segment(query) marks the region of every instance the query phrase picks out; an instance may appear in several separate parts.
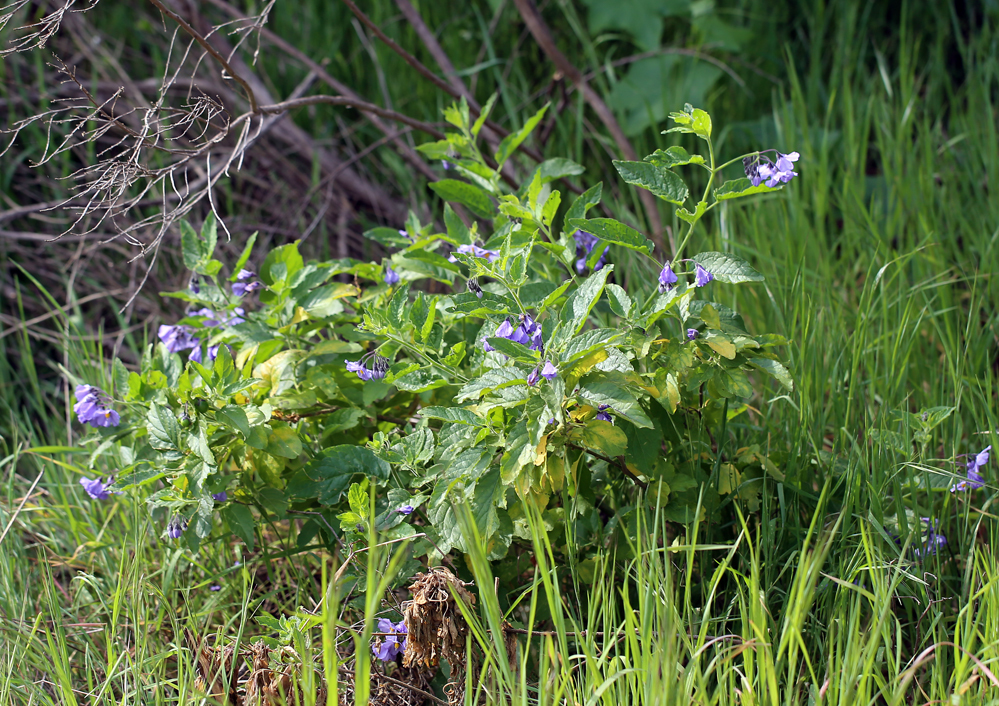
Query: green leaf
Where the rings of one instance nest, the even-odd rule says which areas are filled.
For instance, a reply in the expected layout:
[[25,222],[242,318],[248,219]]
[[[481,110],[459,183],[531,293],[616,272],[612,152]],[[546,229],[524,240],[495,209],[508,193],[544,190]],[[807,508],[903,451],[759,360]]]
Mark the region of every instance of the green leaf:
[[450,384],[448,380],[440,375],[435,369],[419,369],[406,374],[398,378],[394,382],[395,386],[402,390],[410,392],[423,392],[435,389]]
[[706,201],[701,201],[696,204],[695,210],[692,213],[685,208],[678,208],[676,212],[678,218],[688,223],[693,224],[705,213],[708,205]]
[[477,137],[482,127],[486,121],[498,97],[498,92],[492,94],[487,101],[487,102],[481,109],[478,117],[472,126],[471,131],[472,135]]
[[[567,221],[571,228],[582,230],[591,234],[606,242],[616,244],[651,255],[654,248],[654,243],[636,230],[613,219],[607,218],[600,218],[596,219],[571,219]],[[595,246],[594,252],[598,251]]]
[[583,166],[569,159],[563,158],[554,158],[542,162],[538,167],[541,177],[542,183],[547,183],[559,179],[571,176],[576,176],[582,174],[585,170]]
[[701,109],[694,109],[688,103],[684,107],[684,112],[671,112],[669,117],[673,120],[678,123],[678,127],[672,128],[662,132],[662,134],[672,133],[676,132],[683,133],[693,133],[706,140],[710,139],[712,128],[711,118],[708,113]]
[[694,256],[692,260],[714,275],[717,281],[727,283],[738,283],[750,281],[764,281],[765,278],[743,259],[737,256],[725,253],[715,252],[705,252]]
[[502,354],[519,361],[533,365],[539,356],[527,346],[515,341],[497,337],[486,337],[487,342]]
[[652,154],[645,157],[643,161],[668,169],[689,164],[705,164],[705,159],[699,155],[690,155],[683,147],[677,146],[672,146],[664,150],[658,149]]
[[452,407],[432,406],[423,408],[418,412],[422,417],[430,419],[436,419],[449,422],[475,426],[483,426],[483,420],[469,410],[461,407]]
[[289,426],[279,426],[272,429],[268,436],[267,446],[265,449],[266,453],[281,458],[292,459],[296,459],[301,455],[303,448],[301,441],[296,431]]
[[303,258],[299,252],[297,242],[276,247],[269,252],[261,266],[259,274],[260,279],[268,286],[272,286],[278,283],[290,282],[292,276],[304,266]]
[[781,385],[789,391],[793,391],[793,380],[789,372],[785,366],[778,361],[765,358],[755,358],[749,361],[751,365],[771,375],[778,380]]
[[147,427],[151,446],[155,449],[162,451],[178,451],[180,447],[180,426],[172,410],[156,403],[152,403],[146,417]]
[[250,434],[250,426],[245,411],[240,407],[236,405],[228,405],[215,411],[216,421],[240,432],[245,440]]
[[688,195],[688,188],[681,178],[668,169],[646,162],[615,161],[613,163],[619,173],[626,182],[648,190],[665,201],[678,205],[683,205]]
[[253,247],[257,238],[258,233],[254,232],[247,240],[240,256],[234,265],[229,281],[235,281],[239,273],[244,267],[248,261],[251,255]]
[[483,296],[480,300],[477,295],[467,291],[451,296],[451,305],[446,309],[450,313],[459,313],[471,316],[482,316],[490,314],[511,314],[519,309],[514,301],[506,296],[493,294],[489,292],[483,292]]
[[589,209],[596,205],[600,202],[602,194],[602,182],[588,189],[582,194],[574,200],[566,215],[566,223],[573,219],[584,218]]
[[480,188],[468,183],[450,179],[444,179],[429,184],[430,188],[445,200],[462,204],[469,208],[475,214],[485,219],[492,219],[494,215],[493,210],[493,204],[487,192]]
[[469,399],[477,399],[494,390],[517,384],[526,385],[524,374],[512,367],[506,367],[489,370],[478,378],[474,378],[464,385],[455,398],[455,402],[462,402]]
[[595,450],[608,457],[615,458],[626,453],[628,440],[624,431],[605,421],[601,420],[591,419],[584,427],[574,430],[570,437],[584,447]]
[[444,218],[447,234],[452,239],[458,244],[472,244],[474,240],[469,230],[454,210],[449,204],[445,204],[444,211]]
[[757,186],[753,186],[749,178],[737,178],[739,179],[729,180],[724,183],[713,191],[714,198],[718,201],[734,199],[761,193],[766,193],[779,191],[783,188],[783,184],[772,188],[763,183]]
[[388,249],[393,248],[404,248],[412,245],[410,239],[400,233],[397,229],[385,227],[376,227],[363,233],[364,237],[374,241]]
[[582,358],[599,348],[605,348],[615,339],[623,335],[623,331],[615,329],[592,329],[583,332],[569,341],[561,359],[565,363],[571,363],[578,359]]
[[654,426],[637,400],[622,383],[623,377],[619,374],[596,373],[588,375],[581,383],[578,393],[581,399],[595,407],[602,405],[608,405],[613,412],[626,418],[638,427],[649,428]]
[[497,169],[500,169],[509,157],[530,134],[534,129],[543,117],[550,104],[546,104],[530,118],[520,130],[514,133],[507,135],[500,143],[494,156],[497,163]]
[[409,284],[402,284],[394,294],[388,306],[387,312],[389,322],[398,330],[403,330],[409,326],[408,310],[410,306],[409,295]]
[[210,260],[214,253],[217,243],[217,223],[214,211],[210,210],[204,220],[200,235],[203,249],[203,260]]
[[586,278],[567,300],[561,311],[560,318],[567,325],[569,335],[576,335],[585,323],[590,312],[602,293],[607,277],[614,270],[614,265],[608,265]]
[[623,318],[628,318],[634,306],[634,301],[621,286],[612,283],[606,285],[606,290],[608,301],[613,312],[617,315]]
[[185,220],[180,220],[179,225],[181,236],[182,254],[185,267],[189,270],[194,271],[196,270],[204,255],[204,250],[202,242],[197,233],[189,223]]
[[321,456],[308,464],[306,474],[313,480],[317,482],[319,487],[318,500],[322,505],[334,505],[338,502],[356,474],[381,480],[388,480],[392,467],[386,462],[378,457],[369,449],[351,444],[333,446],[323,451]]
[[254,547],[255,537],[253,516],[251,511],[247,506],[236,503],[229,503],[220,510],[220,514],[234,534],[242,540],[247,546],[248,550],[252,552]]

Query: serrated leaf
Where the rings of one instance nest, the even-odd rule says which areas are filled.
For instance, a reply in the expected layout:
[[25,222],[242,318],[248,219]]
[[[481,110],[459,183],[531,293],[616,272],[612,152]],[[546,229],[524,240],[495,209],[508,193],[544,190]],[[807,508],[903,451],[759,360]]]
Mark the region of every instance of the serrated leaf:
[[475,214],[485,219],[493,219],[493,204],[487,192],[480,188],[468,183],[450,179],[444,179],[429,184],[430,188],[445,200],[461,204],[467,207]]
[[[654,248],[653,242],[645,237],[642,233],[618,221],[608,218],[599,218],[597,219],[570,219],[566,221],[571,228],[585,231],[608,243],[618,244],[631,249],[651,254]],[[593,251],[597,252],[596,246]]]
[[527,346],[505,338],[487,337],[487,342],[502,354],[519,361],[532,364],[539,356]]
[[538,167],[541,177],[542,183],[547,183],[552,181],[570,176],[576,176],[582,174],[585,170],[583,166],[569,159],[563,158],[554,158],[542,162]]
[[451,297],[451,306],[446,309],[450,313],[460,313],[468,315],[482,316],[489,314],[508,314],[519,310],[515,302],[505,296],[484,292],[481,299],[471,292],[464,292]]
[[155,449],[161,451],[180,451],[180,426],[172,410],[156,403],[152,403],[146,417],[147,429],[151,446]]
[[546,104],[531,117],[519,131],[507,135],[500,143],[494,156],[497,163],[497,169],[500,169],[509,157],[530,134],[534,129],[543,117],[550,104]]
[[615,329],[593,329],[582,332],[569,341],[562,355],[563,363],[572,363],[596,350],[605,348],[615,339],[623,335],[622,331]]
[[766,186],[764,182],[757,186],[753,186],[749,178],[740,178],[727,181],[713,191],[714,198],[718,201],[734,199],[761,193],[766,193],[779,191],[783,188],[783,184],[772,188]]
[[714,275],[715,280],[726,283],[738,283],[750,281],[764,281],[765,277],[757,271],[745,260],[740,257],[726,253],[714,252],[704,252],[690,258]]
[[648,190],[660,198],[672,204],[681,205],[685,202],[689,192],[687,187],[683,180],[670,170],[648,162],[632,162],[614,160],[613,164],[619,173],[626,182]]
[[197,233],[191,225],[185,220],[180,220],[178,223],[181,234],[181,240],[183,260],[185,266],[188,270],[195,271],[203,256],[204,252],[202,243]]

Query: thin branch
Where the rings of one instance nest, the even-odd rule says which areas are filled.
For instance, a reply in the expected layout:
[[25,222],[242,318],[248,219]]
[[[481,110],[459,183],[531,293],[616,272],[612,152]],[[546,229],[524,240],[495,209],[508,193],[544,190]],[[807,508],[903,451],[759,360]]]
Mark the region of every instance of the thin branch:
[[[589,86],[582,74],[557,47],[549,29],[534,4],[531,0],[514,0],[515,5],[528,28],[541,48],[557,67],[577,88],[607,128],[622,154],[628,161],[638,161],[637,154],[610,109],[593,88]],[[640,189],[639,196],[643,204],[653,237],[660,251],[664,251],[663,230],[655,196],[650,192]],[[676,248],[671,241],[671,250]]]
[[637,485],[644,490],[648,488],[648,484],[642,481],[628,468],[622,455],[614,459],[599,453],[593,450],[570,442],[566,442],[566,446],[579,450],[606,462],[610,465],[616,466]]
[[[316,95],[283,101],[275,104],[258,107],[257,113],[272,114],[284,113],[292,109],[308,105],[323,104],[351,107],[405,124],[422,131],[438,139],[443,139],[445,134],[433,125],[410,117],[401,113],[383,108],[371,103],[343,96]],[[241,116],[234,121],[233,125],[252,116],[252,111]]]
[[230,76],[243,88],[250,106],[252,114],[258,112],[257,100],[247,81],[240,76],[230,65],[228,61],[209,43],[207,39],[198,32],[184,19],[166,7],[158,0],[149,0],[153,5],[183,28],[210,55],[223,67],[224,75]]

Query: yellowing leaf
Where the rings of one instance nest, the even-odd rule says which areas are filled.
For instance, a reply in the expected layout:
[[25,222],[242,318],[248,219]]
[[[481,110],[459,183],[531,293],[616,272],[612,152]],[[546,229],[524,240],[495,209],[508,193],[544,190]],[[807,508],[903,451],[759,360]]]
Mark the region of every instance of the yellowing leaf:
[[735,358],[736,352],[735,345],[725,336],[717,334],[712,335],[714,332],[709,332],[705,339],[706,343],[716,352],[720,355],[730,360]]
[[734,465],[726,463],[719,466],[719,477],[718,490],[720,494],[728,494],[733,492],[738,489],[742,478],[741,474]]
[[625,454],[627,447],[627,437],[624,432],[609,422],[601,420],[592,419],[581,429],[574,431],[573,438],[581,445],[587,448],[593,449],[608,457],[614,458]]

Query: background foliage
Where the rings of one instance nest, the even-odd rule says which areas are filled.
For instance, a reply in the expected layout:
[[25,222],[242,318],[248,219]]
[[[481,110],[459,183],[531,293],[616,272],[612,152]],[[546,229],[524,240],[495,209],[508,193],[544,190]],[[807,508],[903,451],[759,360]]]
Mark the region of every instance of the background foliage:
[[[997,204],[988,191],[997,178],[995,12],[987,5],[863,4],[835,3],[679,5],[676,13],[639,24],[640,4],[551,3],[543,9],[562,49],[604,95],[641,155],[658,148],[661,113],[695,100],[658,76],[701,76],[684,90],[704,92],[701,103],[727,131],[718,137],[730,154],[772,143],[802,152],[802,178],[777,197],[709,219],[705,249],[732,252],[752,262],[769,279],[765,287],[734,288],[725,302],[742,313],[752,331],[775,331],[787,337],[796,390],[730,427],[787,446],[780,471],[812,483],[780,486],[730,558],[731,574],[703,570],[692,552],[675,600],[686,632],[711,637],[732,633],[766,642],[765,624],[806,645],[781,654],[780,671],[727,670],[714,699],[766,683],[769,702],[797,703],[830,680],[825,698],[906,701],[904,673],[927,647],[955,641],[988,662],[995,639],[990,513],[994,475],[977,495],[951,495],[946,488],[962,473],[959,455],[984,448],[995,425]],[[59,231],[58,212],[16,218],[5,212],[0,247],[4,248],[1,433],[6,475],[2,591],[7,670],[0,694],[71,703],[75,688],[107,701],[115,689],[171,704],[185,688],[186,652],[173,641],[184,622],[250,631],[250,611],[290,612],[321,592],[318,557],[295,557],[296,526],[262,531],[251,561],[238,547],[210,546],[197,558],[146,540],[160,531],[131,503],[93,504],[80,490],[75,466],[51,446],[72,435],[63,370],[105,370],[112,349],[131,365],[153,323],[178,320],[181,309],[161,306],[155,292],[187,286],[178,240],[156,261],[146,293],[120,316],[111,301],[142,274],[145,264],[113,267],[132,252],[81,240],[54,246],[23,236]],[[575,159],[607,187],[604,198],[615,215],[646,231],[641,205],[613,172],[614,146],[576,92],[557,79],[508,4],[466,3],[418,8],[479,97],[500,88],[496,117],[511,126],[521,124],[545,99],[554,101],[536,146]],[[377,210],[326,197],[321,187],[307,204],[292,198],[323,182],[323,169],[302,155],[267,142],[216,200],[233,233],[232,256],[252,230],[261,230],[260,249],[300,236],[317,220],[305,244],[318,258],[365,250],[352,235],[388,222]],[[337,3],[317,3],[275,13],[271,27],[313,57],[330,57],[330,70],[365,96],[435,122],[448,99],[416,79],[391,51],[353,26],[347,11]],[[80,19],[77,36],[101,37],[85,66],[95,81],[145,80],[162,53],[158,18],[106,0]],[[15,158],[5,157],[3,190],[10,208],[64,197],[68,183],[55,180],[88,158],[80,153],[37,173],[25,169],[41,133],[20,140]],[[320,141],[354,156],[382,136],[348,113],[318,106],[296,112],[292,120]],[[925,565],[908,564],[882,529],[891,517],[939,517],[949,544]],[[396,198],[417,210],[433,202],[421,179],[391,152],[379,147],[354,164]],[[52,84],[42,58],[14,57],[1,62],[8,120],[24,116]],[[941,647],[918,679],[924,700],[965,694],[973,663],[958,649]],[[276,95],[289,94],[307,71],[277,52],[262,49],[258,66]],[[424,60],[433,62],[389,2],[367,8],[376,22]],[[809,569],[802,548],[811,526],[830,527],[839,518],[821,569]],[[912,413],[939,406],[956,408],[929,436],[915,445]],[[700,527],[697,542],[731,545],[741,534],[735,523]],[[654,279],[656,272],[626,260],[615,269],[624,282]],[[706,53],[733,71],[684,53],[635,58],[661,48]],[[819,492],[827,483],[829,502],[817,516]],[[700,665],[729,653],[696,652]],[[45,588],[31,604],[23,596],[35,585]],[[704,618],[705,605],[716,606],[717,621]],[[981,670],[969,689],[986,689]],[[614,672],[594,675],[594,689]],[[62,313],[36,322],[56,306]]]

